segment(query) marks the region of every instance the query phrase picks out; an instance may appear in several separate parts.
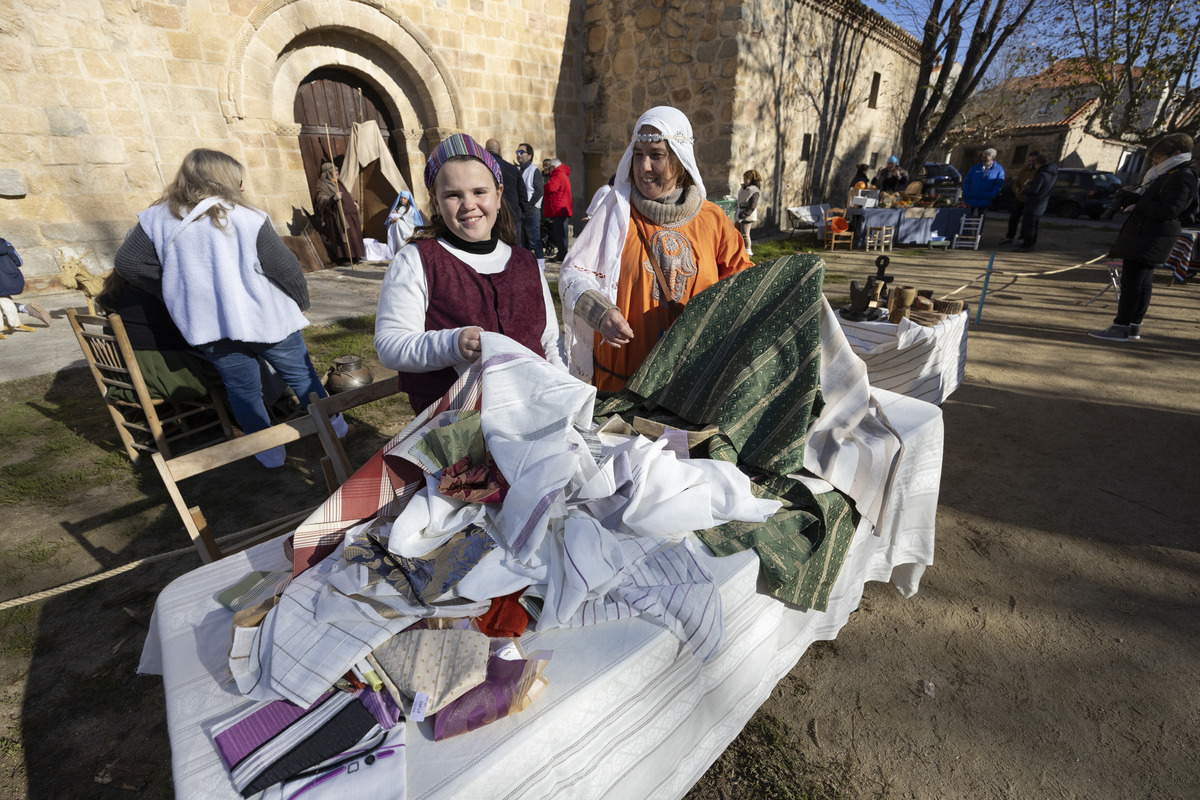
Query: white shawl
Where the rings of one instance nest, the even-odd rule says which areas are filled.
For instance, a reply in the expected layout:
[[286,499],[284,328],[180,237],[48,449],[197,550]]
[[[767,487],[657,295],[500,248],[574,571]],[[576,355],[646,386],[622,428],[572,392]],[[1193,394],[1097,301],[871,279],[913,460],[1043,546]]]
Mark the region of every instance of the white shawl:
[[577,332],[574,310],[579,297],[588,289],[597,289],[614,303],[620,275],[620,261],[630,223],[631,168],[634,138],[644,126],[654,127],[664,135],[682,137],[665,140],[679,159],[699,191],[702,200],[706,198],[706,190],[695,160],[690,122],[680,110],[660,105],[645,112],[636,122],[631,139],[618,165],[614,187],[604,199],[565,258],[560,273],[559,290],[563,308],[564,344],[570,374],[589,383],[593,372],[592,346],[593,330],[581,323]]

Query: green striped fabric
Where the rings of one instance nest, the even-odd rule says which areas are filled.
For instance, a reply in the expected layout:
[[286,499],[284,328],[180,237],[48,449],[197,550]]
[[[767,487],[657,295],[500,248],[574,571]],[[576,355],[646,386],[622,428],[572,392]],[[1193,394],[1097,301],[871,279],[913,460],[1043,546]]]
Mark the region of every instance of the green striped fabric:
[[629,420],[638,415],[690,430],[716,423],[723,433],[700,446],[705,452],[692,455],[732,460],[755,479],[755,494],[783,501],[784,507],[764,524],[731,523],[698,533],[718,556],[754,547],[760,557],[766,586],[771,595],[792,604],[823,610],[858,521],[849,500],[838,492],[815,497],[799,482],[786,476],[803,468],[805,434],[812,419],[819,414],[820,316],[824,261],[816,255],[794,255],[756,266],[723,280],[694,297],[621,392],[596,402],[598,420],[617,413]]

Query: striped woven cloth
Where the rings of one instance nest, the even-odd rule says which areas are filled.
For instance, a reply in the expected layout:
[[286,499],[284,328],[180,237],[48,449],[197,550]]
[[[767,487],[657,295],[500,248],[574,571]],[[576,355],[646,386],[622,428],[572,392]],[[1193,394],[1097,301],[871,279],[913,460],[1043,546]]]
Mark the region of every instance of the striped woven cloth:
[[630,420],[637,415],[691,430],[715,423],[722,432],[701,445],[705,456],[734,461],[755,479],[755,494],[783,501],[784,507],[764,524],[731,523],[700,533],[702,540],[719,556],[754,548],[760,557],[767,590],[779,600],[823,611],[857,524],[857,516],[847,497],[835,491],[816,497],[800,482],[787,476],[803,469],[805,435],[812,419],[820,412],[821,295],[824,261],[815,255],[796,255],[757,266],[721,281],[693,298],[622,392],[596,403],[597,420],[618,413]]
[[1184,231],[1177,240],[1166,262],[1166,266],[1172,270],[1176,282],[1182,283],[1188,278],[1191,262],[1200,255],[1196,247],[1200,242],[1200,232],[1194,231]]

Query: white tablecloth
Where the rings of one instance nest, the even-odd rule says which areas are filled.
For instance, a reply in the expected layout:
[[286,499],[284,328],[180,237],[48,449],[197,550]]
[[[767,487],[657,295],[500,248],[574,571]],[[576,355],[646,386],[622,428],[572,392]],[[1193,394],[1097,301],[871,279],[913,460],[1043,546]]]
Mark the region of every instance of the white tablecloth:
[[[860,601],[864,582],[891,580],[906,597],[916,593],[924,568],[934,560],[934,527],[941,470],[943,427],[939,408],[885,391],[874,391],[890,426],[902,437],[903,448],[881,529],[873,532],[865,517],[856,533],[824,613],[790,607],[756,592],[758,561],[752,550],[725,558],[703,557],[721,585],[727,644],[715,660],[703,665],[668,630],[650,621],[635,619],[521,637],[527,652],[546,648],[555,652],[546,670],[550,686],[528,710],[457,738],[434,743],[427,723],[407,723],[407,798],[681,798],[728,745],[813,641],[833,639]],[[176,798],[238,798],[209,736],[210,726],[245,704],[226,668],[232,616],[214,597],[250,570],[288,568],[278,540],[200,568],[172,582],[158,599],[139,671],[163,675]]]
[[885,322],[856,322],[845,319],[840,312],[834,313],[854,352],[865,362],[872,387],[885,389],[940,405],[964,380],[967,352],[968,315],[965,311],[933,327],[924,327],[903,319],[898,325]]

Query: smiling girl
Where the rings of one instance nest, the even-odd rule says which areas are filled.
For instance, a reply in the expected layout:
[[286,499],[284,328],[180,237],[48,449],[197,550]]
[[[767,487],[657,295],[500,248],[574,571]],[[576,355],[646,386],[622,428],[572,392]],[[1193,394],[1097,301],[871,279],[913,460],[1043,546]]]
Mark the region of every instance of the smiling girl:
[[638,119],[631,141],[617,169],[615,185],[566,257],[560,279],[568,363],[571,373],[605,391],[620,391],[691,297],[725,277],[752,266],[741,236],[721,208],[706,200],[706,191],[695,160],[691,124],[683,113],[669,106],[653,107]]
[[430,225],[419,228],[390,264],[381,289],[376,322],[375,344],[381,364],[399,372],[400,389],[408,393],[413,410],[419,411],[437,400],[481,353],[481,332],[485,330],[508,336],[554,364],[562,366],[557,321],[548,285],[531,252],[517,246],[516,230],[508,209],[501,201],[503,188],[500,167],[488,152],[470,137],[458,133],[441,142],[427,161],[424,178],[434,208]]

